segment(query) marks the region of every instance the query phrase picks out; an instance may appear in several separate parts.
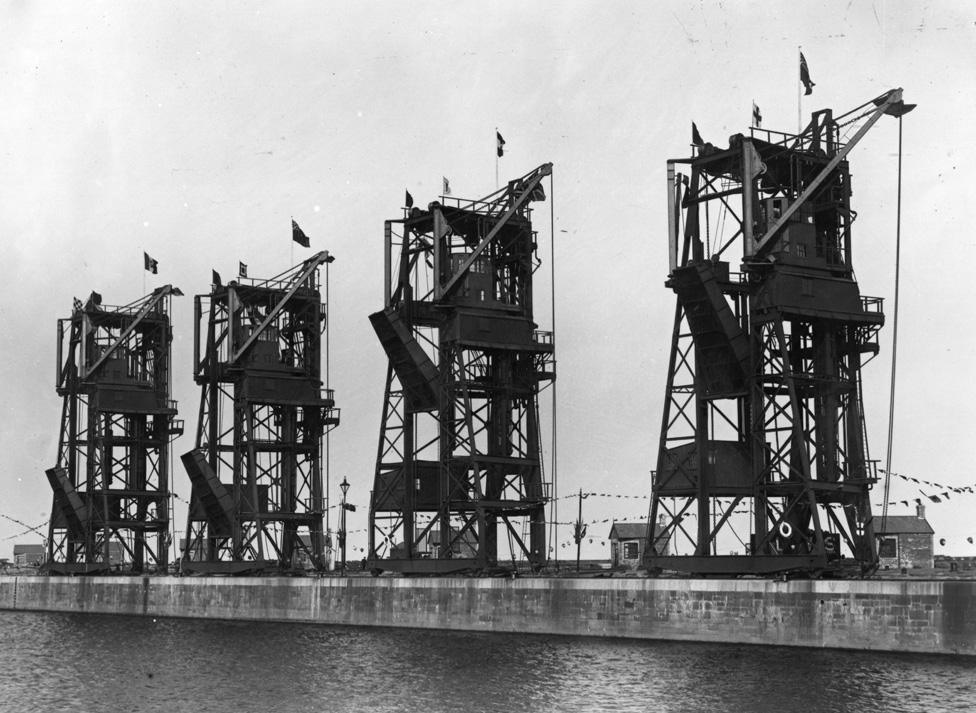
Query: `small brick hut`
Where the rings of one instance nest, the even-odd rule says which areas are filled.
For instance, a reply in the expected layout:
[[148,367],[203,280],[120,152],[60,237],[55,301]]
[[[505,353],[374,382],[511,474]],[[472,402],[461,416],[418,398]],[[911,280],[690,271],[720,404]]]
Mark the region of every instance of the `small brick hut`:
[[879,561],[881,568],[899,569],[903,567],[910,568],[934,568],[934,531],[926,519],[924,506],[919,503],[915,515],[888,515],[886,519],[876,518],[876,523],[880,523],[874,531],[878,541]]
[[15,544],[13,550],[14,564],[18,566],[36,566],[42,564],[45,558],[46,552],[46,547],[42,544]]
[[[636,569],[642,565],[647,529],[647,523],[635,523],[613,522],[609,535],[611,550],[611,568],[619,568]],[[663,522],[659,522],[655,529],[658,547],[664,554],[668,554],[668,538],[663,534],[664,530]]]

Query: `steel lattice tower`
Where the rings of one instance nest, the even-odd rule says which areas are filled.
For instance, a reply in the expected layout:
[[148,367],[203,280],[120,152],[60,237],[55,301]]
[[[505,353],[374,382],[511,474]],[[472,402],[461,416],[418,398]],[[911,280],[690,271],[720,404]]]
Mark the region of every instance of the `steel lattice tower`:
[[98,573],[120,568],[136,572],[148,570],[166,571],[170,538],[169,445],[172,438],[182,433],[183,423],[175,418],[178,404],[170,398],[171,296],[183,294],[169,284],[122,308],[103,305],[101,296],[94,292],[85,304],[76,299],[71,317],[58,320],[58,359],[57,390],[63,401],[57,465],[45,472],[54,493],[45,570],[56,573]]
[[272,279],[240,278],[225,285],[213,284],[210,294],[195,296],[195,381],[202,387],[196,448],[181,457],[193,487],[181,564],[183,571],[241,573],[325,568],[323,524],[323,435],[340,422],[332,389],[323,388],[321,373],[323,333],[327,328],[327,304],[322,303],[318,268],[334,259],[324,251]]
[[543,471],[538,405],[540,385],[554,378],[553,333],[537,331],[533,316],[532,274],[538,265],[529,203],[545,198],[541,181],[552,172],[547,163],[482,200],[443,199],[424,210],[414,208],[407,218],[385,222],[385,309],[369,317],[389,359],[370,518],[369,558],[372,569],[414,572],[488,571],[499,567],[499,538],[507,538],[514,557],[523,556],[536,570],[546,562],[545,511],[547,488]]
[[[901,102],[901,90],[894,90],[836,119],[830,110],[819,111],[799,136],[752,128],[751,136],[734,135],[727,150],[701,144],[695,157],[668,162],[670,266],[668,285],[677,295],[667,389],[653,490],[645,563],[649,569],[721,574],[799,572],[811,574],[872,571],[878,562],[868,490],[876,481],[875,463],[869,459],[861,393],[861,367],[878,353],[877,335],[884,321],[881,299],[860,296],[853,268],[848,152],[883,114],[900,116],[912,107]],[[865,120],[846,145],[839,140],[840,127]],[[729,254],[741,248],[741,272],[730,272]],[[687,165],[689,175],[675,174],[677,164]]]

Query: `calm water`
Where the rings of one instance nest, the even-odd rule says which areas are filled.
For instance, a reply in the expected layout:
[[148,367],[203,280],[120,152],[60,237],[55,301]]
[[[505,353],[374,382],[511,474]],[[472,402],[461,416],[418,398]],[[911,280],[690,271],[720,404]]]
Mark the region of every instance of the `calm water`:
[[976,711],[976,661],[946,657],[701,644],[272,624],[257,624],[84,615],[0,612],[0,711],[192,711],[201,713],[231,711],[285,712],[290,711],[673,711],[851,711],[856,713],[902,711]]

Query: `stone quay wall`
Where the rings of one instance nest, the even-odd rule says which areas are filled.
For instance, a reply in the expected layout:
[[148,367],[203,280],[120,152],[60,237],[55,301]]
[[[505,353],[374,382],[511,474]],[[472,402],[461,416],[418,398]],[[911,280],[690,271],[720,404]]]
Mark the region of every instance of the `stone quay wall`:
[[102,577],[0,576],[0,609],[173,617],[532,633],[976,655],[976,581],[693,579],[612,578],[497,578],[323,577],[319,578],[123,576]]

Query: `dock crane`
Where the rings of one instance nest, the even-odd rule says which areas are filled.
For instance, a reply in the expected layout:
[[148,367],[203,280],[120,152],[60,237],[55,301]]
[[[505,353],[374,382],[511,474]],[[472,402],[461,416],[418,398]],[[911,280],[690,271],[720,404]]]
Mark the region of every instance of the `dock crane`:
[[[869,573],[878,563],[869,492],[877,479],[875,462],[869,459],[862,398],[861,367],[879,352],[877,336],[885,320],[881,299],[861,295],[854,275],[850,170],[846,157],[883,115],[901,117],[914,107],[903,102],[901,89],[893,89],[839,117],[827,109],[815,112],[806,128],[796,135],[753,128],[749,135],[734,134],[724,150],[705,143],[693,157],[667,161],[670,287],[677,297],[657,466],[654,472],[644,563],[650,572],[673,571],[702,575],[805,573],[809,575]],[[850,140],[842,141],[841,128],[862,122]],[[732,270],[733,248],[741,250],[738,271]]]

